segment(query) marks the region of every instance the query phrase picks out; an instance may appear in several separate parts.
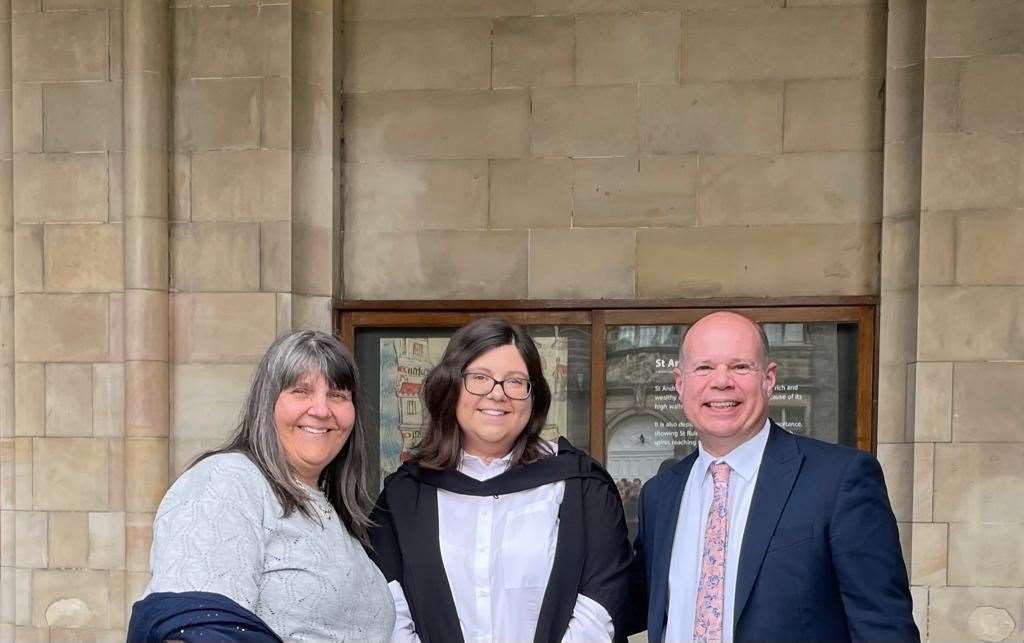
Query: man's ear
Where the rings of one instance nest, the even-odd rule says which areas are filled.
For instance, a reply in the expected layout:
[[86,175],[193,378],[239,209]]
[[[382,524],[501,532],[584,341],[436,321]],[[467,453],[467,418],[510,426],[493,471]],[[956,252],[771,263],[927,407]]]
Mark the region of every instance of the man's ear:
[[765,376],[766,393],[770,395],[775,387],[776,379],[777,363],[770,361],[764,370]]
[[680,368],[674,368],[672,372],[674,376],[674,386],[677,393],[682,398],[684,388],[683,379],[683,375]]

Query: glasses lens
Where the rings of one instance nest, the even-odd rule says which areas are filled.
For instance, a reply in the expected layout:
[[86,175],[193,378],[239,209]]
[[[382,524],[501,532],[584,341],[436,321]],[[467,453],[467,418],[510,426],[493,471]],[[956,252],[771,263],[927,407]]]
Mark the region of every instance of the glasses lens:
[[465,373],[463,376],[466,390],[471,394],[480,395],[488,395],[495,385],[495,380],[487,375],[476,373]]
[[528,379],[512,378],[504,381],[503,386],[505,393],[509,398],[516,399],[525,399],[529,396],[531,388],[531,383]]

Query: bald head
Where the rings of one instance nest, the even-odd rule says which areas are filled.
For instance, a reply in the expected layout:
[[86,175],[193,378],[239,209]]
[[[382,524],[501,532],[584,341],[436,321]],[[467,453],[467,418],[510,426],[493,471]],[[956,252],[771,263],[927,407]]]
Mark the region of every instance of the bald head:
[[760,364],[763,368],[768,363],[769,343],[767,336],[762,326],[744,315],[730,311],[716,311],[706,315],[687,328],[683,334],[680,343],[680,362],[685,364],[687,341],[692,335],[704,333],[704,329],[721,329],[726,328],[743,334],[743,327],[748,328],[751,333],[755,335],[760,346]]

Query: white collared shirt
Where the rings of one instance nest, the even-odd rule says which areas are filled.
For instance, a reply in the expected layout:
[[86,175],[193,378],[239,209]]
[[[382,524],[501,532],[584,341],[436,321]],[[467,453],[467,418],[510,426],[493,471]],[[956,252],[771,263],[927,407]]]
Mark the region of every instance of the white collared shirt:
[[729,527],[726,548],[725,571],[725,593],[723,623],[723,642],[732,642],[736,578],[743,537],[757,476],[769,434],[770,422],[766,419],[764,426],[755,436],[724,456],[715,459],[700,445],[697,459],[689,474],[681,503],[674,539],[669,572],[669,590],[668,617],[664,640],[668,643],[693,641],[696,596],[698,588],[707,517],[713,498],[713,483],[710,471],[711,463],[725,462],[732,470],[729,481],[728,504]]
[[[437,489],[439,536],[441,556],[460,622],[464,640],[468,643],[491,643],[533,640],[544,595],[553,564],[558,532],[558,514],[566,483],[559,481],[523,491],[495,497],[463,495]],[[614,632],[611,617],[602,605],[579,594],[564,641],[610,641]],[[392,641],[416,641],[415,627],[403,590],[397,580],[388,584],[395,600],[397,621]],[[488,480],[507,470],[510,456],[488,462],[464,452],[459,471],[477,480]]]

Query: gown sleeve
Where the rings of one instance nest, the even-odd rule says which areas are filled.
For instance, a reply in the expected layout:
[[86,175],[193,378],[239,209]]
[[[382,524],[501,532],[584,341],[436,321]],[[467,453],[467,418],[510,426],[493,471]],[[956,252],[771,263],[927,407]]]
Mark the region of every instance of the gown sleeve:
[[[583,507],[584,521],[581,532],[586,551],[579,595],[588,601],[578,599],[564,640],[610,640],[612,635],[608,632],[614,622],[618,626],[627,599],[630,556],[628,534],[621,501],[614,486],[602,479],[588,478],[583,483]],[[590,623],[588,639],[577,635],[577,627],[582,627],[586,623]],[[603,609],[606,615],[600,615],[594,605]],[[597,626],[600,621],[604,627]]]

